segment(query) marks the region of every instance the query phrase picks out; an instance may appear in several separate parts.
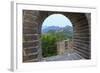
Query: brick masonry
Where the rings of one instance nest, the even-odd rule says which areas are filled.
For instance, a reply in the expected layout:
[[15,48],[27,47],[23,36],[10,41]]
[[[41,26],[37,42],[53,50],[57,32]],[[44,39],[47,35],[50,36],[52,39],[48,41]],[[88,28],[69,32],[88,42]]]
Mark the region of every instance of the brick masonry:
[[23,19],[22,17],[23,21],[23,62],[28,62],[41,61],[42,57],[41,40],[40,42],[41,32],[41,27],[43,22],[49,15],[57,13],[62,14],[69,18],[71,21],[73,25],[74,34],[73,37],[73,47],[74,51],[75,51],[80,55],[86,59],[90,59],[91,57],[91,50],[90,45],[91,45],[90,41],[91,42],[90,34],[91,36],[90,32],[91,34],[90,26],[91,22],[90,24],[91,19],[90,18],[90,14],[79,13],[63,12],[58,12],[42,11],[37,11],[27,10],[23,10]]

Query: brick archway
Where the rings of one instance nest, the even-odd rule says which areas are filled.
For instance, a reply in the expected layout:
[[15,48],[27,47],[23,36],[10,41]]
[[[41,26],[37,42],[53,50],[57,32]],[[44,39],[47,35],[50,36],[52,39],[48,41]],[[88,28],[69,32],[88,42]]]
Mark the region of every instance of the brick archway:
[[42,23],[46,17],[47,17],[52,14],[57,13],[62,14],[70,19],[73,25],[74,34],[73,37],[73,44],[74,42],[73,46],[75,47],[73,47],[74,51],[78,53],[80,55],[86,59],[90,59],[91,57],[90,40],[91,42],[90,37],[90,21],[89,23],[90,19],[89,16],[90,16],[89,14],[81,13],[64,12],[60,12],[46,11],[37,11],[27,10],[23,10],[23,62],[29,62],[40,61],[42,57],[41,40],[40,42],[41,31]]

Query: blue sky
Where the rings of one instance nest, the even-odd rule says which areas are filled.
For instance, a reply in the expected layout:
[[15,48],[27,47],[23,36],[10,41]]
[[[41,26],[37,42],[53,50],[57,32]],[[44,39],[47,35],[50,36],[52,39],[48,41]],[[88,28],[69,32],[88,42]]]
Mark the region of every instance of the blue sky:
[[72,26],[72,24],[70,20],[68,18],[61,14],[53,14],[49,16],[48,16],[44,21],[42,25],[42,29],[43,28],[50,26],[56,26],[63,27],[68,26],[66,25]]

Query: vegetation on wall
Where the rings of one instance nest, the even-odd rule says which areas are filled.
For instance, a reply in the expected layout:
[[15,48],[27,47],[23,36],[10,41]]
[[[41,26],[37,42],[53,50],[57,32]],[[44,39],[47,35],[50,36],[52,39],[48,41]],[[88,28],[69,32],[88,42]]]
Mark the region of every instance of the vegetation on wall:
[[69,32],[66,30],[65,29],[61,30],[55,29],[57,30],[47,30],[49,31],[45,30],[47,31],[41,35],[42,47],[42,53],[43,57],[48,57],[52,56],[57,55],[57,41],[60,41],[70,39],[72,38],[72,33],[73,35],[72,31],[69,31]]

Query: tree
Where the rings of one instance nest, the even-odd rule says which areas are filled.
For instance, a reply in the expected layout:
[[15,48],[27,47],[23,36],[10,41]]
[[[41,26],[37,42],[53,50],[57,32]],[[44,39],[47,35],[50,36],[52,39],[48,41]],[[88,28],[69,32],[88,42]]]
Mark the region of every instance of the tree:
[[49,34],[45,34],[47,35],[42,35],[41,39],[42,41],[42,53],[44,57],[47,57],[57,55],[56,44],[56,39],[53,35]]

